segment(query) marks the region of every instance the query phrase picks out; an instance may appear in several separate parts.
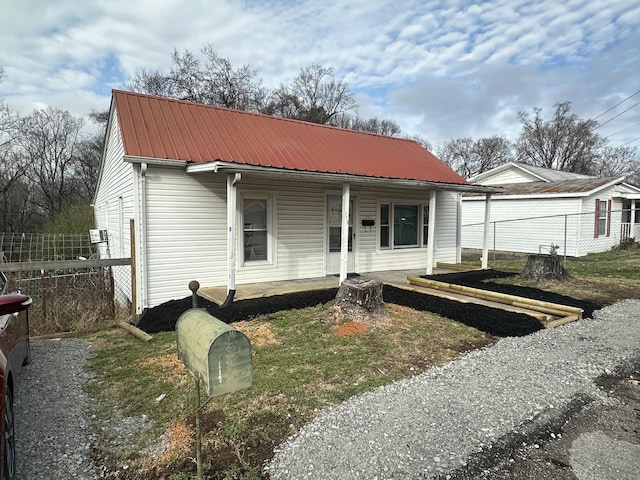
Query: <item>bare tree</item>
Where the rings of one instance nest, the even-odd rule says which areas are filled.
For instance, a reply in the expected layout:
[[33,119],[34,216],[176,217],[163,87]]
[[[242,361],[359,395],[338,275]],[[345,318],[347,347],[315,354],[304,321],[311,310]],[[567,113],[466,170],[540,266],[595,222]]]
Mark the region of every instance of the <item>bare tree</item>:
[[45,218],[49,218],[58,213],[64,206],[81,200],[73,180],[77,163],[77,151],[81,138],[80,133],[84,123],[83,119],[72,116],[69,112],[49,107],[43,110],[37,110],[22,119],[21,124],[21,136],[19,140],[22,151],[28,163],[26,174],[35,191],[33,200],[36,213]]
[[357,104],[354,96],[347,81],[336,79],[333,68],[321,66],[317,64],[313,64],[303,68],[295,79],[287,86],[282,86],[272,93],[272,98],[265,110],[268,113],[289,118],[293,118],[314,123],[336,125],[338,124],[338,117],[342,114],[357,112]]
[[268,93],[262,86],[256,72],[247,65],[234,69],[229,59],[219,56],[211,44],[206,44],[201,50],[199,56],[188,50],[181,52],[174,50],[171,56],[173,65],[168,73],[138,69],[132,80],[127,83],[127,87],[135,91],[181,99],[189,101],[250,111],[261,111]]
[[72,176],[72,187],[80,200],[89,203],[97,186],[100,163],[104,147],[105,136],[109,115],[109,111],[94,111],[89,114],[89,118],[96,124],[97,128],[96,132],[80,140],[75,151],[74,172]]
[[523,128],[516,143],[517,159],[521,162],[536,166],[577,173],[589,174],[598,158],[598,150],[605,145],[605,139],[596,133],[597,122],[593,120],[582,120],[570,112],[571,108],[571,102],[555,103],[555,111],[552,120],[544,120],[541,115],[541,108],[534,108],[532,117],[525,112],[519,112],[518,116]]
[[397,136],[401,134],[401,127],[394,121],[385,119],[381,120],[376,117],[368,118],[364,118],[343,113],[335,116],[332,124],[337,127],[372,133],[385,136]]
[[468,137],[453,139],[445,143],[438,151],[438,156],[442,160],[454,170],[462,176],[466,178],[473,178],[479,174],[505,163],[511,161],[513,157],[511,145],[507,139],[503,137],[495,136],[476,140]]
[[604,177],[621,176],[625,176],[631,183],[640,184],[640,158],[636,147],[627,147],[629,146],[617,147],[606,146],[601,149],[597,161],[593,164],[592,175]]

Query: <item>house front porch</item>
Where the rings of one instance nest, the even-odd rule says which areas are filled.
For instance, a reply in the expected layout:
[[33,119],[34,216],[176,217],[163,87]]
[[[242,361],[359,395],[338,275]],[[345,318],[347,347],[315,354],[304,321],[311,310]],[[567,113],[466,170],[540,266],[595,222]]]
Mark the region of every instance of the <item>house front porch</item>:
[[[337,275],[297,280],[275,281],[237,285],[234,300],[242,300],[319,290],[324,290],[339,287],[339,279]],[[420,276],[426,274],[423,268],[413,270],[401,270],[370,272],[362,275],[369,278],[380,281],[384,284],[396,286],[406,286],[408,276]],[[227,286],[217,286],[213,287],[201,287],[197,293],[204,298],[220,305],[224,302],[227,296]],[[433,274],[451,273],[455,270],[434,267]]]

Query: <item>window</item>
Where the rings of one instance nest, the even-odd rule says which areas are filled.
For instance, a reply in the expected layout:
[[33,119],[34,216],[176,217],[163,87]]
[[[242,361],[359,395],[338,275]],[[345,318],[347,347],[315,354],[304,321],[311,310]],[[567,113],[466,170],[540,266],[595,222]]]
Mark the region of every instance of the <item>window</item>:
[[389,212],[389,204],[380,204],[380,248],[385,249],[390,248],[390,235]]
[[259,261],[268,261],[268,255],[268,200],[265,198],[245,198],[243,200],[243,234],[244,256],[244,262]]
[[595,210],[595,226],[594,237],[605,236],[609,236],[611,201],[602,200],[596,199]]
[[423,209],[422,207],[423,213],[423,245],[426,246],[428,242],[428,238],[429,216],[429,205],[427,204],[428,205],[423,205]]
[[428,205],[397,203],[381,203],[379,212],[380,216],[379,227],[379,248],[384,249],[414,248],[427,245],[428,233]]

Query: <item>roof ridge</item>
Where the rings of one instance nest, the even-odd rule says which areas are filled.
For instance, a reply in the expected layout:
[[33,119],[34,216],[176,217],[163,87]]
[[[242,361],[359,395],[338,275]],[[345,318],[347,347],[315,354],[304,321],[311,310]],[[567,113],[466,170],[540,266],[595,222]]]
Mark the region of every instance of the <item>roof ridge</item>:
[[177,98],[118,89],[112,89],[112,95],[120,94],[145,98],[151,98],[157,100],[183,104],[200,108],[207,108],[226,111],[234,113],[241,114],[294,123],[312,127],[320,127],[358,134],[366,135],[399,141],[411,142],[419,144],[416,140],[408,138],[390,136],[364,131],[306,121],[262,113],[209,104],[206,104],[194,101],[179,99]]

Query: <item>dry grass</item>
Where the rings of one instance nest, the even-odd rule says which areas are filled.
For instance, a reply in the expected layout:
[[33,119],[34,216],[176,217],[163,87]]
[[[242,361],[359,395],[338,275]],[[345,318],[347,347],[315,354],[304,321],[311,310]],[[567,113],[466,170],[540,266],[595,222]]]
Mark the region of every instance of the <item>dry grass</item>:
[[[251,339],[254,364],[254,383],[251,388],[212,399],[203,409],[204,436],[203,443],[209,478],[261,478],[261,466],[272,454],[273,448],[311,419],[324,407],[340,402],[351,396],[400,379],[418,374],[431,366],[442,364],[467,350],[492,343],[495,339],[477,330],[432,314],[394,305],[386,305],[388,314],[369,323],[360,320],[326,321],[327,306],[282,312],[234,324]],[[123,452],[114,452],[108,447],[113,437],[104,430],[103,456],[116,459],[111,466],[121,472],[121,478],[186,478],[193,473],[193,406],[195,402],[192,379],[175,355],[175,336],[174,332],[158,334],[153,345],[143,345],[115,330],[90,336],[97,352],[90,365],[101,383],[92,385],[91,390],[103,407],[102,420],[108,425],[115,409],[128,417],[145,414],[155,426],[136,438],[135,443]],[[157,404],[154,399],[163,392],[167,396]],[[129,477],[123,475],[125,464],[128,472],[139,472]]]

